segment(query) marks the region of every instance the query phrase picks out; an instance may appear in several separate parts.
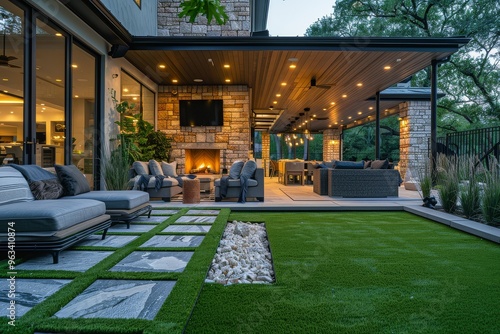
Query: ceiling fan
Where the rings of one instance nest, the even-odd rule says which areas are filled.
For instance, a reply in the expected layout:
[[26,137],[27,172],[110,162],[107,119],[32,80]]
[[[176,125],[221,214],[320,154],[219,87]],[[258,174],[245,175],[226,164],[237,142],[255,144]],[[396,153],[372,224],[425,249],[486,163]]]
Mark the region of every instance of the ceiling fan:
[[20,66],[9,64],[10,61],[18,59],[16,57],[10,56],[6,56],[5,52],[6,48],[6,35],[4,30],[3,39],[3,52],[1,56],[0,54],[0,66],[15,68],[20,68]]
[[329,89],[334,85],[332,84],[328,84],[318,85],[315,77],[312,77],[310,83],[310,89],[313,88]]

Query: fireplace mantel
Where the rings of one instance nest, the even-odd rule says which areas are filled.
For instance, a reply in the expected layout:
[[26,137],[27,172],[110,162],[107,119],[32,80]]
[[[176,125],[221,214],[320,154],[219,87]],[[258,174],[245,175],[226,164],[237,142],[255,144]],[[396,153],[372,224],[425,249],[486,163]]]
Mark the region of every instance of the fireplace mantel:
[[175,148],[180,149],[216,149],[223,150],[227,149],[228,144],[226,143],[177,143]]

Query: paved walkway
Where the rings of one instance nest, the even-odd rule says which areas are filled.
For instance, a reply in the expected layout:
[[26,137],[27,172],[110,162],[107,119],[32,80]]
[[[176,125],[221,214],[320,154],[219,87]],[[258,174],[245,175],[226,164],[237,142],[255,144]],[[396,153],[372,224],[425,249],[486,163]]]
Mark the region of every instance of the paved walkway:
[[[176,284],[176,280],[114,280],[98,279],[53,316],[60,318],[124,318],[153,319]],[[188,211],[167,227],[155,234],[109,270],[113,272],[182,272],[218,215],[221,210],[200,210],[194,209]],[[93,235],[75,246],[86,246],[89,250],[76,250],[72,249],[61,252],[58,264],[53,264],[51,254],[42,254],[17,265],[16,270],[35,272],[49,269],[53,270],[85,272],[115,252],[113,251],[102,251],[97,247],[111,247],[117,250],[138,238],[143,233],[151,230],[174,214],[179,210],[154,209],[151,218],[141,217],[132,222],[129,230],[124,223],[115,225],[109,229],[107,239],[101,240],[101,235]],[[34,279],[18,278],[16,282],[16,316],[20,317],[73,280],[70,279]],[[0,294],[0,316],[8,316],[7,285],[1,285]],[[154,248],[173,249],[155,251]],[[181,247],[180,251],[174,250]]]

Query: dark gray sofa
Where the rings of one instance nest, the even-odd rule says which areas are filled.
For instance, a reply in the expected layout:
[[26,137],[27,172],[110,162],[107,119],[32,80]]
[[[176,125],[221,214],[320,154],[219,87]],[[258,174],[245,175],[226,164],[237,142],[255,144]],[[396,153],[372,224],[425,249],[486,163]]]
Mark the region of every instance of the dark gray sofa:
[[60,199],[35,200],[33,196],[27,181],[19,171],[9,166],[0,167],[0,249],[7,251],[14,242],[16,251],[46,251],[52,253],[54,263],[58,263],[59,252],[69,247],[89,235],[99,231],[104,231],[102,238],[105,238],[107,230],[111,224],[110,216],[105,214],[106,208],[104,202],[88,199],[80,199],[76,200]]

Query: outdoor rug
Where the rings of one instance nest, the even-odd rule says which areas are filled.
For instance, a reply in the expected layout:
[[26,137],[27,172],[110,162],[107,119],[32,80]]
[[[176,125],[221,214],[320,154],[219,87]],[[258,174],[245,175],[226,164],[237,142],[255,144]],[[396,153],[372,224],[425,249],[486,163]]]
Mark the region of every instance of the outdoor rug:
[[314,193],[312,187],[308,186],[290,186],[286,187],[281,187],[280,190],[287,196],[294,201],[332,201],[332,198],[326,196],[322,196]]

